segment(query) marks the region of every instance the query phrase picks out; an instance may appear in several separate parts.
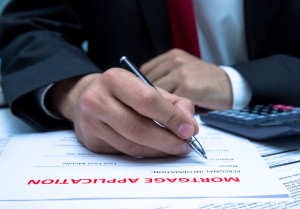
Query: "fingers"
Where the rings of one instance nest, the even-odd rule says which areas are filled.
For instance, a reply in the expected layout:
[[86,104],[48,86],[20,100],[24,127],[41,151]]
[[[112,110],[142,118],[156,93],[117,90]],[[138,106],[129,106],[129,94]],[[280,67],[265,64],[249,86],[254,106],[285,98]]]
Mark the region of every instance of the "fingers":
[[[88,131],[83,128],[88,126],[88,124],[78,123],[76,123],[74,128],[78,140],[86,147],[90,150],[94,152],[105,154],[121,154],[122,152],[118,150],[104,141],[101,137],[95,136],[92,134],[95,132]],[[93,129],[91,125],[91,127],[87,129],[89,130]],[[98,128],[101,129],[100,125]],[[89,121],[91,120],[86,120]],[[101,124],[96,124],[99,125]]]
[[178,76],[177,75],[176,77],[177,73],[173,71],[174,72],[169,73],[169,74],[162,77],[153,82],[153,85],[163,89],[171,93],[172,93],[177,89],[180,84],[182,78]]
[[179,49],[173,49],[161,55],[154,58],[143,65],[142,65],[140,69],[143,74],[152,82],[154,83],[158,81],[160,79],[166,76],[170,73],[175,71],[180,68],[181,65],[185,63],[187,57],[188,57],[192,56],[190,55],[184,51]]
[[155,58],[144,64],[141,68],[149,80],[153,82],[154,85],[164,89],[169,92],[189,99],[197,106],[209,109],[227,109],[232,108],[233,97],[231,83],[226,73],[220,67],[203,61],[181,50],[173,49]]
[[176,96],[176,95],[168,93],[168,92],[162,89],[158,88],[162,95],[172,103],[188,117],[189,117],[192,122],[193,120],[194,127],[196,127],[195,133],[194,135],[198,133],[199,129],[198,123],[197,122],[194,117],[195,112],[195,108],[192,101],[188,99]]
[[[193,122],[186,115],[167,100],[155,89],[145,84],[141,81],[137,79],[134,75],[129,75],[127,81],[122,83],[122,87],[116,88],[111,89],[114,96],[116,97],[125,104],[133,108],[137,112],[142,115],[146,117],[156,121],[163,125],[174,133],[179,137],[184,139],[189,138],[194,134],[196,128],[194,126]],[[128,72],[122,71],[117,73],[120,75],[117,77],[109,75],[107,79],[112,86],[118,86],[122,82],[121,78],[127,76]],[[115,74],[114,69],[111,69],[109,74]],[[128,95],[128,89],[132,92]]]
[[[73,121],[77,137],[89,149],[96,152],[117,154],[115,153],[125,153],[129,155],[135,156],[158,157],[170,155],[179,155],[191,152],[191,148],[183,139],[190,138],[197,130],[197,125],[191,115],[193,111],[190,104],[181,98],[166,94],[164,96],[154,88],[143,83],[141,80],[131,73],[122,69],[117,68],[108,70],[108,71],[102,74],[97,74],[80,79],[76,82],[72,83],[72,88],[67,92],[63,94],[65,99],[60,106],[69,111],[64,116]],[[163,128],[157,125],[153,120],[157,121],[167,128]]]
[[[86,135],[84,137],[77,128],[76,134],[79,140],[89,149],[94,152],[105,154],[119,154],[124,153],[131,156],[155,157],[163,157],[168,156],[168,154],[154,149],[137,144],[125,138],[115,131],[108,125],[100,121],[99,120],[97,125],[93,124],[85,124],[91,126],[87,129],[91,131],[87,132],[85,131]],[[92,129],[98,129],[96,131]]]
[[[141,156],[154,157],[170,155],[186,154],[191,151],[186,143],[181,139],[170,132],[166,129],[162,128],[156,124],[150,119],[138,114],[131,108],[123,104],[119,101],[112,97],[108,97],[101,101],[90,99],[83,99],[86,101],[83,109],[83,113],[79,120],[80,128],[77,128],[78,132],[81,133],[82,142],[91,150],[103,153],[116,153],[116,150],[134,156]],[[112,146],[115,149],[111,149]]]
[[168,55],[169,54],[165,53],[159,56],[155,57],[149,61],[145,63],[140,67],[140,71],[145,75],[146,75],[153,69],[161,63],[163,63],[168,56]]
[[[154,66],[143,65],[141,68],[141,72],[147,77],[147,79],[154,83],[161,78],[167,75],[171,72],[175,70],[176,70],[176,68],[180,67],[181,64],[175,60],[171,59],[165,59],[158,63]],[[149,61],[152,62],[152,61],[153,60]],[[150,68],[151,67],[153,68]]]
[[102,114],[101,120],[110,127],[112,127],[115,134],[111,136],[107,136],[105,140],[110,139],[106,141],[119,150],[125,153],[136,156],[141,156],[141,154],[148,156],[160,156],[164,153],[175,155],[182,154],[186,154],[190,152],[186,143],[181,139],[166,129],[160,127],[152,120],[141,115],[135,113],[135,111],[121,103],[116,100],[109,102],[111,108],[107,108],[107,112],[103,115]]

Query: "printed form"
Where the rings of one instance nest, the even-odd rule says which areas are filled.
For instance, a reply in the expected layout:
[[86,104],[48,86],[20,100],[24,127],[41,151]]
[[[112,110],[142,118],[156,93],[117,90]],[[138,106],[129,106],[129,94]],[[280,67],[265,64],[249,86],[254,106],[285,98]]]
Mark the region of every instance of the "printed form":
[[260,202],[258,198],[256,202],[248,202],[232,203],[228,202],[224,203],[214,203],[204,204],[199,201],[191,201],[183,205],[182,203],[177,203],[176,205],[172,203],[168,203],[163,205],[164,208],[178,208],[207,209],[223,208],[230,209],[242,208],[244,209],[279,208],[300,209],[300,141],[300,136],[295,136],[293,137],[276,139],[265,141],[252,141],[261,156],[269,167],[271,171],[277,178],[284,187],[288,190],[290,195],[293,199],[291,201],[269,202]]
[[205,198],[241,200],[247,200],[257,198],[268,201],[286,200],[290,199],[287,191],[279,182],[259,155],[255,148],[248,140],[218,131],[212,129],[201,125],[198,138],[207,152],[208,160],[203,159],[195,153],[185,156],[180,156],[156,159],[135,158],[123,155],[109,155],[97,154],[89,151],[80,144],[72,131],[66,131],[36,134],[13,135],[0,138],[2,148],[0,152],[0,201],[45,200],[71,200],[126,199],[188,199]]

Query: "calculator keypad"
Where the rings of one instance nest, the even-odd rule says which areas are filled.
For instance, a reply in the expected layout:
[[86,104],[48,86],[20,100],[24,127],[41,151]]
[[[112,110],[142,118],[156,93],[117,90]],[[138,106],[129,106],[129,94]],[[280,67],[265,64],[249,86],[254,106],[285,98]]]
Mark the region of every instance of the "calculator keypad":
[[263,140],[275,138],[281,138],[296,135],[300,135],[300,107],[296,107],[278,104],[279,105],[258,105],[238,110],[237,109],[229,110],[215,111],[211,111],[206,114],[201,114],[200,117],[202,121],[206,124],[216,128],[240,135],[252,139],[259,140]]
[[249,125],[261,124],[265,122],[279,121],[283,122],[285,120],[300,119],[300,108],[291,106],[281,105],[282,104],[274,105],[271,104],[266,106],[264,105],[258,105],[251,107],[247,107],[243,109],[239,110],[212,111],[207,114],[214,117],[222,118],[226,120],[228,120],[240,123],[245,123]]

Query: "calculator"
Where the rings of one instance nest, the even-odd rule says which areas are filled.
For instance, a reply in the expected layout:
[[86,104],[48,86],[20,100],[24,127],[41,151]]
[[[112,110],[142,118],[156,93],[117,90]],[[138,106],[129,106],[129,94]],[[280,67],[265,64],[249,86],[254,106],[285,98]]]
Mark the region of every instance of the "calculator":
[[204,114],[200,114],[201,120],[206,124],[214,127],[220,129],[243,136],[252,139],[259,140],[263,140],[267,139],[276,138],[300,134],[300,107],[296,107],[287,105],[278,104],[276,105],[271,104],[267,105],[256,105],[251,107],[247,107],[242,109],[237,109],[217,111],[210,111]]

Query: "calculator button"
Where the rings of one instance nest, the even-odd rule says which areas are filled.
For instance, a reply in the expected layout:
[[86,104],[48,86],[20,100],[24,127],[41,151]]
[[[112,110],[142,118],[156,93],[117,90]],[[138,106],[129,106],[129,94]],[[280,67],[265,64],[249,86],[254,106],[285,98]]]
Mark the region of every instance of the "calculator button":
[[210,115],[222,115],[225,113],[221,111],[212,111],[207,113]]
[[288,112],[283,112],[278,114],[281,116],[288,116],[292,113]]
[[254,108],[262,108],[266,106],[263,105],[255,105]]
[[234,117],[234,118],[239,119],[241,119],[245,117],[241,115],[237,115],[235,116]]
[[279,113],[279,110],[278,109],[274,109],[270,112],[273,114]]
[[280,115],[278,114],[270,114],[267,116],[272,117],[276,117]]
[[258,119],[266,119],[268,117],[261,115],[257,116]]
[[280,104],[276,105],[274,105],[271,107],[285,110],[292,110],[295,108],[293,106],[289,106]]
[[253,117],[246,117],[245,120],[253,120],[255,118]]

